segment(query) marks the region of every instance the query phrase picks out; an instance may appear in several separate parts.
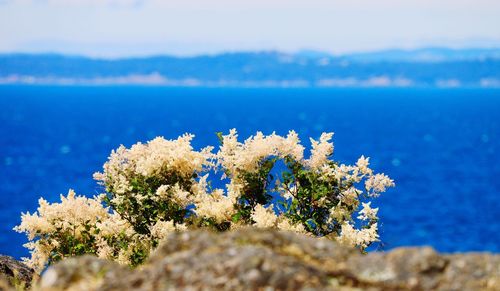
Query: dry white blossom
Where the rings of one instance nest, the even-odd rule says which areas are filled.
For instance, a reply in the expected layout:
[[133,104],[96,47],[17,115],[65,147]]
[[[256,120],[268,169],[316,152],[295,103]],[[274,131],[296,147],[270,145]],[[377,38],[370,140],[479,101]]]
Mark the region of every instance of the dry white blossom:
[[365,185],[366,190],[368,191],[371,196],[378,196],[380,193],[385,192],[388,187],[390,187],[394,186],[394,181],[384,174],[376,174],[372,176],[371,176],[366,180]]
[[[108,160],[103,167],[103,173],[95,173],[93,177],[108,189],[106,190],[113,193],[112,201],[116,204],[120,204],[123,200],[123,196],[132,195],[140,201],[146,198],[132,191],[132,183],[141,177],[154,178],[161,181],[165,179],[166,176],[175,175],[187,180],[192,179],[193,174],[202,171],[206,168],[213,166],[213,161],[214,156],[211,152],[214,147],[207,147],[199,151],[194,150],[190,143],[195,135],[186,134],[174,140],[167,140],[162,137],[158,137],[145,144],[139,143],[133,145],[130,149],[120,146],[117,150],[112,152]],[[157,194],[161,197],[168,195],[167,191],[172,190],[175,197],[184,205],[190,203],[184,190],[180,190],[179,186],[171,185],[162,185]],[[170,190],[169,186],[174,188]]]
[[187,207],[189,205],[193,203],[193,197],[192,193],[181,188],[177,182],[175,185],[161,185],[156,191],[156,197],[152,197],[156,200],[161,201],[172,201],[179,205],[183,207]]
[[32,239],[41,234],[53,232],[56,228],[65,229],[78,230],[85,224],[94,224],[99,220],[106,219],[109,211],[96,199],[92,199],[82,196],[77,196],[73,190],[69,190],[67,197],[60,196],[62,202],[49,204],[46,200],[40,197],[38,210],[34,214],[26,213],[22,214],[21,219],[21,224],[13,228],[18,232],[24,232],[28,233],[28,238]]
[[283,184],[278,178],[276,181],[276,189],[280,195],[282,197],[285,199],[293,199],[297,191],[297,185],[290,183],[287,185]]
[[114,253],[114,249],[110,246],[108,244],[106,240],[102,238],[99,238],[97,242],[97,246],[98,248],[97,252],[97,256],[102,259],[112,259]]
[[53,248],[50,244],[44,243],[40,241],[30,242],[23,245],[25,247],[30,250],[31,258],[22,258],[23,262],[28,266],[34,269],[35,271],[40,273],[44,268],[50,258],[50,254]]
[[[60,195],[61,202],[49,204],[47,201],[41,198],[39,201],[39,206],[35,214],[25,213],[21,215],[21,225],[14,227],[14,231],[27,233],[28,239],[32,241],[26,245],[32,256],[27,262],[29,266],[37,270],[41,270],[45,265],[53,248],[58,246],[57,240],[50,238],[53,233],[57,232],[73,234],[76,239],[81,238],[81,233],[85,230],[86,226],[93,226],[101,220],[106,220],[109,214],[107,209],[103,207],[98,198],[91,199],[83,196],[77,196],[73,190],[69,190],[67,196]],[[44,238],[49,237],[49,239]]]
[[165,200],[169,199],[169,192],[172,187],[170,186],[172,185],[161,185],[156,191],[156,195],[155,199],[160,200]]
[[301,223],[295,223],[297,224],[292,223],[289,219],[283,216],[281,216],[279,217],[279,221],[277,224],[277,228],[281,230],[288,231],[305,234],[306,233],[307,233],[305,228],[304,227]]
[[194,211],[198,217],[211,218],[215,220],[218,224],[225,221],[231,221],[231,217],[235,211],[234,207],[241,187],[240,185],[230,184],[226,186],[227,191],[226,195],[222,189],[215,189],[209,194],[207,190],[208,186],[207,178],[208,180],[208,173],[200,178],[198,182],[193,184],[191,191],[192,190],[194,197],[193,199],[195,208]]
[[365,220],[377,220],[378,218],[377,216],[378,212],[378,208],[371,208],[371,202],[367,202],[369,203],[362,203],[362,210],[359,211],[358,219]]
[[[167,168],[172,171],[189,175],[196,171],[201,171],[203,166],[207,164],[207,159],[203,152],[194,151],[190,143],[195,136],[190,134],[186,134],[175,140],[166,140],[162,137],[158,137],[144,145],[140,143],[132,146],[128,153],[128,158],[135,162],[135,172],[147,176],[154,176],[162,172]],[[210,146],[205,152],[210,152]]]
[[273,132],[271,135],[265,136],[262,132],[258,132],[241,143],[237,141],[238,136],[236,130],[232,128],[228,135],[222,136],[222,144],[217,155],[218,164],[228,171],[233,175],[242,171],[251,173],[258,170],[259,162],[268,157],[279,157],[283,158],[289,156],[299,161],[303,159],[303,154],[304,148],[300,143],[300,139],[295,131],[290,131],[286,138],[277,135]]
[[284,157],[289,156],[296,160],[296,161],[300,161],[303,159],[304,151],[304,147],[300,144],[300,140],[298,135],[295,131],[291,130],[288,134],[286,138],[282,139],[279,145],[279,151],[281,156]]
[[358,160],[356,164],[356,165],[362,174],[369,175],[370,175],[374,172],[368,167],[369,165],[369,158],[365,158],[363,154]]
[[121,233],[123,233],[128,236],[134,236],[135,232],[132,225],[127,221],[121,217],[118,213],[114,212],[110,214],[105,218],[96,223],[96,228],[100,230],[98,235],[101,237],[110,237],[115,236]]
[[309,159],[307,160],[307,164],[313,169],[319,169],[327,163],[329,158],[333,153],[334,147],[332,142],[329,141],[333,138],[333,133],[322,133],[319,142],[311,138],[310,140],[312,145],[311,155]]
[[126,265],[130,264],[130,258],[133,253],[133,249],[130,247],[126,248],[123,248],[119,250],[118,257],[116,258],[116,262],[122,265]]
[[340,200],[343,204],[348,205],[357,205],[359,202],[359,195],[363,192],[358,189],[354,187],[350,187],[340,193]]
[[155,225],[154,225],[150,228],[151,234],[154,237],[160,240],[162,240],[169,234],[175,231],[176,229],[175,225],[173,221],[164,221],[160,220],[158,221],[157,221]]
[[351,213],[347,208],[341,205],[341,203],[340,202],[337,206],[333,207],[329,210],[329,222],[332,223],[335,221],[344,221],[350,217]]
[[254,227],[255,226],[261,228],[272,228],[276,227],[276,224],[278,220],[278,218],[274,212],[273,210],[273,206],[272,204],[266,208],[260,204],[255,207],[255,208],[251,215],[252,220],[255,221]]
[[362,180],[363,176],[361,173],[360,169],[356,166],[352,166],[341,164],[341,165],[335,168],[335,174],[338,180],[343,181],[358,183]]
[[231,218],[235,211],[234,206],[236,202],[236,197],[224,195],[223,189],[217,189],[210,193],[202,193],[195,198],[195,212],[197,216],[202,217],[209,218],[213,218],[217,223],[221,223],[227,221],[231,221]]
[[369,244],[373,242],[378,241],[379,237],[378,232],[378,228],[377,223],[372,224],[369,228],[361,229],[355,229],[350,223],[346,222],[342,224],[340,237],[337,239],[342,243],[351,246],[358,246],[362,248],[366,248]]

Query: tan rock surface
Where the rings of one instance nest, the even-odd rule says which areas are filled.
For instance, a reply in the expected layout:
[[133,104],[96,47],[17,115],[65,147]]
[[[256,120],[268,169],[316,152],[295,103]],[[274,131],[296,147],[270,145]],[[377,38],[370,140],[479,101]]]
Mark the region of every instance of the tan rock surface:
[[22,288],[29,288],[33,279],[34,270],[28,267],[22,263],[9,256],[0,255],[0,275],[4,278],[0,278],[0,286],[0,290],[6,289],[5,285],[6,286]]
[[292,233],[247,228],[232,232],[218,233],[199,231],[172,234],[140,269],[133,270],[89,256],[67,260],[48,269],[37,287],[42,290],[193,290],[380,290],[500,290],[500,256],[489,254],[466,254],[440,255],[431,248],[402,248],[383,253],[360,254],[357,250],[343,247],[332,241],[314,238]]

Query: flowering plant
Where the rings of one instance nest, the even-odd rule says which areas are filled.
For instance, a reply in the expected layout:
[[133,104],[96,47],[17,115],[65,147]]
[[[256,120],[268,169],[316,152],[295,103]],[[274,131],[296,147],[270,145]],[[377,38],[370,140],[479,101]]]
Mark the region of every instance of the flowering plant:
[[[369,167],[369,159],[363,156],[352,166],[337,163],[331,159],[333,152],[332,133],[323,133],[318,141],[311,139],[312,149],[309,158],[304,158],[304,147],[295,131],[290,131],[287,136],[257,134],[239,143],[237,132],[233,129],[226,135],[217,133],[221,143],[218,152],[213,153],[213,146],[197,151],[190,145],[194,135],[186,134],[173,141],[158,137],[145,144],[139,143],[128,149],[122,146],[112,152],[101,173],[97,173],[93,176],[105,190],[105,194],[92,198],[77,196],[71,189],[67,197],[61,196],[61,203],[50,204],[40,198],[38,212],[34,214],[27,213],[22,215],[22,222],[14,230],[26,233],[30,241],[26,246],[31,250],[32,256],[27,262],[38,270],[43,270],[44,266],[65,257],[89,253],[134,266],[140,264],[167,234],[173,231],[183,231],[189,228],[207,227],[219,231],[225,231],[248,225],[264,228],[274,228],[302,233],[313,236],[327,237],[363,250],[378,239],[377,208],[372,208],[370,200],[395,184],[385,174],[375,174]],[[223,173],[222,178],[227,183],[223,189],[210,187],[209,174]],[[275,174],[278,162],[282,163],[284,169]]]

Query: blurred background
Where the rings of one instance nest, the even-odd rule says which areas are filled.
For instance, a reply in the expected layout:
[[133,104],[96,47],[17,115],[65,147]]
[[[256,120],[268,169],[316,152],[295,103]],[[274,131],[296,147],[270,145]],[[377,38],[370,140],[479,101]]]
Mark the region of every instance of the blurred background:
[[237,128],[243,139],[258,131],[283,134],[294,128],[307,145],[309,137],[318,138],[323,131],[335,131],[335,160],[352,164],[362,155],[369,156],[375,171],[387,173],[397,184],[372,204],[380,208],[382,242],[374,248],[388,249],[404,245],[430,245],[441,251],[500,251],[500,180],[500,2],[492,0],[441,0],[311,1],[145,0],[0,0],[0,253],[19,257],[28,255],[22,245],[27,239],[11,229],[20,222],[20,212],[35,211],[40,196],[54,203],[71,188],[90,197],[102,191],[92,179],[92,173],[100,170],[110,152],[121,144],[128,146],[160,136],[174,138],[186,132],[194,133],[196,148],[218,143],[214,132]]

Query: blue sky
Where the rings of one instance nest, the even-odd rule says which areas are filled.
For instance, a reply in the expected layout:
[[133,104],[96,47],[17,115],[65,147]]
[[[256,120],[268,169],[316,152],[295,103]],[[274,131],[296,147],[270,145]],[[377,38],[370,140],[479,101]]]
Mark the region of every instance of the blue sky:
[[175,0],[0,0],[0,52],[54,52],[105,57],[139,56],[155,54],[189,55],[230,51],[253,50],[280,50],[289,52],[305,49],[313,49],[336,53],[367,51],[390,48],[414,48],[426,46],[467,47],[500,47],[500,0],[282,0]]

